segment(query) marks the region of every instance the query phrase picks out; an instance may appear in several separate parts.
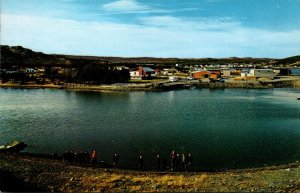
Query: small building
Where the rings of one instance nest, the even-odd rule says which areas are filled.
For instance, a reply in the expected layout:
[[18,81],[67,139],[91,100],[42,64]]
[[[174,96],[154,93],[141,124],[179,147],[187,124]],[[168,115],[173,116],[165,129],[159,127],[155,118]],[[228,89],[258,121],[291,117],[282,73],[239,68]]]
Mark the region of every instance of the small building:
[[274,79],[275,74],[273,69],[251,69],[249,73],[251,75],[257,78],[265,78]]
[[7,74],[14,74],[18,73],[18,70],[12,69],[7,69],[3,71]]
[[221,69],[221,76],[224,77],[230,77],[231,75],[231,69],[228,69],[225,68]]
[[174,82],[178,81],[178,78],[174,76],[170,76],[169,79],[170,82]]
[[274,71],[276,75],[281,76],[290,76],[292,73],[290,69],[288,68],[281,68],[279,69],[275,69]]
[[231,71],[231,75],[234,76],[240,76],[242,72],[241,69],[235,69]]
[[254,77],[253,74],[251,74],[247,72],[241,72],[241,77]]
[[210,74],[212,74],[208,71],[194,71],[196,72],[192,72],[192,77],[196,79],[210,78]]
[[167,68],[163,69],[162,74],[166,76],[171,76],[175,74],[176,73],[178,73],[178,70],[177,69],[173,67],[174,68]]
[[162,72],[159,68],[157,68],[153,71],[156,71],[154,72],[155,76],[157,76],[161,75],[161,71]]
[[144,79],[148,79],[155,75],[155,70],[152,69],[148,67],[145,67],[139,66],[137,70],[130,71],[130,75],[131,79],[137,79],[139,80]]
[[221,71],[219,70],[210,70],[209,72],[211,73],[211,77],[209,78],[218,79],[216,78],[221,78]]
[[125,66],[116,66],[113,68],[120,71],[123,70],[129,70],[129,68]]
[[221,72],[218,70],[214,70],[212,71],[199,71],[193,72],[191,73],[193,78],[198,79],[206,79],[204,78],[213,79],[217,79],[221,77]]

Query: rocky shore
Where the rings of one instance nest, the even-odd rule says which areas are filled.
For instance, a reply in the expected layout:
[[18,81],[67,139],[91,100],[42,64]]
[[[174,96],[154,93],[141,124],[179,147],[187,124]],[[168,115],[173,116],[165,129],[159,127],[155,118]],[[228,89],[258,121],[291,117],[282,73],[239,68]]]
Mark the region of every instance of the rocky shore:
[[300,192],[300,163],[298,162],[285,165],[260,168],[231,170],[220,172],[200,172],[190,173],[168,172],[135,171],[131,170],[109,169],[94,167],[84,167],[67,165],[63,164],[61,160],[43,157],[17,154],[16,155],[8,154],[0,154],[0,190],[5,192],[14,191],[20,192],[29,191],[66,192],[121,192],[125,191],[130,192],[205,192],[286,192]]

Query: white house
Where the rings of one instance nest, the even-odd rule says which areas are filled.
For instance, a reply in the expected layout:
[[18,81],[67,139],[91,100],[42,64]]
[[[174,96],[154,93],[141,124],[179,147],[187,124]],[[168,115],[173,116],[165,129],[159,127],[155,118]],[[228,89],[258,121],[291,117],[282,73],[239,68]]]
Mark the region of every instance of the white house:
[[175,74],[176,73],[178,73],[178,70],[175,68],[165,68],[164,70],[163,68],[162,74],[166,76],[171,76]]
[[150,77],[154,76],[155,70],[152,69],[148,67],[145,67],[139,66],[137,70],[130,71],[130,75],[131,79],[138,79],[140,80],[144,78],[152,78]]
[[251,76],[255,76],[257,78],[265,78],[274,79],[275,74],[273,69],[251,69],[249,73]]

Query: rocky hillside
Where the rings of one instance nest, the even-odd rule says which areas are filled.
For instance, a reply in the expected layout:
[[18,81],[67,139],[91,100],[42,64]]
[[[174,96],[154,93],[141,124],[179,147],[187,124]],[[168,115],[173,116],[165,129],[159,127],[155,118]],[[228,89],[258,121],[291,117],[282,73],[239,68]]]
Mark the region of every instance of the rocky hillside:
[[102,65],[108,64],[109,65],[125,65],[131,67],[141,64],[154,64],[160,66],[173,66],[176,64],[200,65],[203,64],[257,64],[255,65],[263,64],[284,65],[288,65],[294,63],[300,63],[300,56],[283,59],[255,58],[235,58],[237,57],[219,59],[213,58],[203,58],[199,59],[193,58],[158,58],[144,57],[136,58],[108,57],[86,56],[61,55],[51,54],[45,54],[40,52],[36,52],[29,49],[18,46],[14,46],[0,45],[1,51],[1,68],[8,68],[11,66],[46,66],[44,65],[61,66],[70,65],[75,67],[80,66],[85,64]]

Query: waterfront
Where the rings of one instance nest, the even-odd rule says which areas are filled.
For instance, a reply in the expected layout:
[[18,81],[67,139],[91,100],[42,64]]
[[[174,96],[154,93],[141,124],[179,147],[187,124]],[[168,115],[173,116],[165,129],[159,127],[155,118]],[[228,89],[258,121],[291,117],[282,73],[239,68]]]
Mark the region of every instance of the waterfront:
[[190,152],[194,155],[194,166],[200,169],[217,169],[258,166],[276,164],[299,160],[300,156],[299,128],[300,122],[300,103],[296,100],[299,96],[300,88],[264,89],[225,89],[215,90],[205,89],[183,90],[164,92],[118,92],[102,93],[44,89],[2,89],[0,91],[1,120],[0,125],[1,144],[16,139],[24,141],[29,145],[27,151],[37,153],[61,153],[65,150],[96,149],[99,159],[111,163],[112,154],[116,152],[120,154],[122,166],[137,167],[137,157],[139,153],[144,154],[146,167],[154,167],[156,153],[160,153],[163,157],[168,158],[170,151],[174,149],[179,153]]

